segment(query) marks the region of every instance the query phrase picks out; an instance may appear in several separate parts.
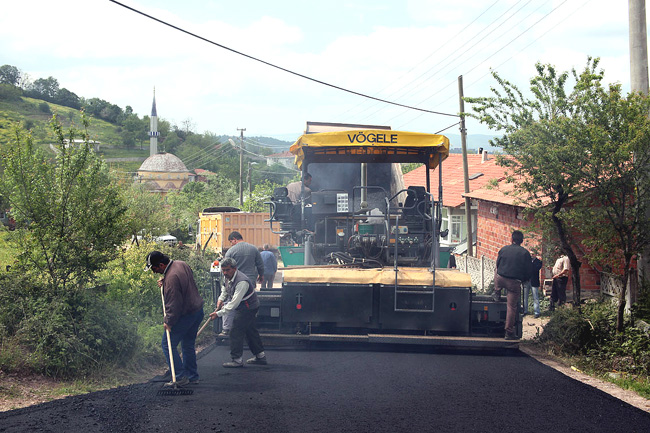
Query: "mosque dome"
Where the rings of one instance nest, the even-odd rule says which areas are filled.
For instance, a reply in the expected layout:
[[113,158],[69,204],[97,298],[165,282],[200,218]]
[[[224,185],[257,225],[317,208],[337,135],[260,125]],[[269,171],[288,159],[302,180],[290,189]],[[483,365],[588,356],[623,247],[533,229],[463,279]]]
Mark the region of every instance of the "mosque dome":
[[157,172],[188,172],[187,168],[180,158],[170,153],[158,153],[149,157],[143,162],[138,171]]

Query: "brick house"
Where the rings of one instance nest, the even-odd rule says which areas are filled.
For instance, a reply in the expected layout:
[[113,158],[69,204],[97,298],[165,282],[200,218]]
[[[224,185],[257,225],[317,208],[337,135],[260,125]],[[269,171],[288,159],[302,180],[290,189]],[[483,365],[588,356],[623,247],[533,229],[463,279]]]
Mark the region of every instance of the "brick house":
[[[477,226],[477,237],[475,251],[476,258],[483,256],[495,261],[500,248],[511,243],[511,234],[513,230],[522,230],[526,235],[526,228],[531,224],[524,215],[524,208],[514,196],[505,193],[512,190],[512,185],[502,182],[498,188],[481,188],[470,192],[467,196],[476,201],[478,209]],[[578,258],[582,263],[580,270],[581,286],[582,292],[586,294],[596,294],[600,292],[601,278],[600,271],[589,265],[584,257],[584,251],[579,248],[574,249]],[[545,252],[543,240],[527,236],[524,241],[523,246],[533,253],[541,256]],[[551,262],[544,262],[542,278],[551,278],[551,269],[555,260]],[[572,290],[572,281],[570,277],[566,290]]]

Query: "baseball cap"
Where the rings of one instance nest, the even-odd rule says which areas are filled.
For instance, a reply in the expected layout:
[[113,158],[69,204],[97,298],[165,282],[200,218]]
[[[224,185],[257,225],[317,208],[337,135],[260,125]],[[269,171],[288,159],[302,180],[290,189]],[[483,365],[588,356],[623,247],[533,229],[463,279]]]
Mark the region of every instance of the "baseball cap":
[[152,267],[151,258],[152,253],[149,253],[146,258],[146,264],[143,270],[145,271],[149,271],[151,268]]

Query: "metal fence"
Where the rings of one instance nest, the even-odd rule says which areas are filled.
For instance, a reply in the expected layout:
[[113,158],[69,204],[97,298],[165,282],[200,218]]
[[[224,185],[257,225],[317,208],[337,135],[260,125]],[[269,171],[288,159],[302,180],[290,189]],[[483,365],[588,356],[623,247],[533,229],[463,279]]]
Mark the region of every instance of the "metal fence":
[[479,258],[464,255],[456,258],[457,267],[460,271],[468,273],[471,277],[474,292],[488,293],[488,288],[493,281],[496,268],[496,261],[490,259],[483,256]]

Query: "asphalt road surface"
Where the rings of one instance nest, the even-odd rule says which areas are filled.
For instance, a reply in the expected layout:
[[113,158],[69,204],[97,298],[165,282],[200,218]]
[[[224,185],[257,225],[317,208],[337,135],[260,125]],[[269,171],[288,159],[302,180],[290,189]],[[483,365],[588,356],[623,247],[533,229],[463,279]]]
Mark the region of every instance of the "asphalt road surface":
[[229,360],[228,347],[217,346],[205,351],[199,361],[200,384],[191,386],[195,393],[190,396],[157,396],[161,382],[151,382],[59,400],[31,407],[0,413],[0,432],[289,432],[554,432],[650,432],[650,415],[592,387],[571,379],[519,352],[449,352],[394,346],[379,349],[326,345],[313,345],[309,348],[267,348],[268,365],[225,370],[220,363]]

